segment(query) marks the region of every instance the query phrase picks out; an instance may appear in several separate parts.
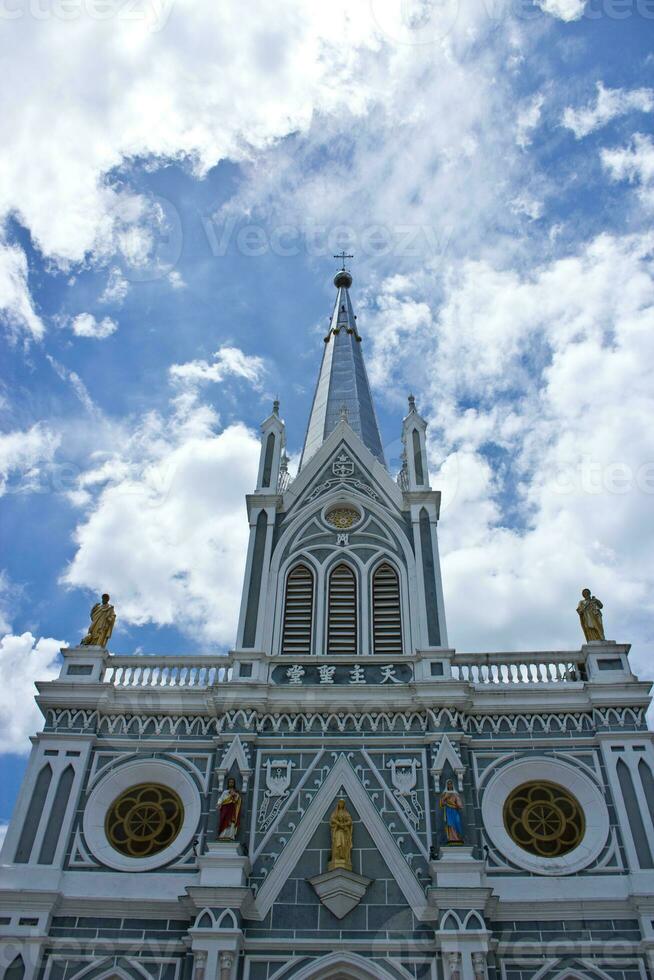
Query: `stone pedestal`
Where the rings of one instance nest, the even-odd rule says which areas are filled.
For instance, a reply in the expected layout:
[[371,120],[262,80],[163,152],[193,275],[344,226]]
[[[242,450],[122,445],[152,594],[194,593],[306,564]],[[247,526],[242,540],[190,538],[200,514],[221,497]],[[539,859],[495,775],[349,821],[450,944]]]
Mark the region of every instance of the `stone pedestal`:
[[334,869],[309,879],[320,900],[337,918],[341,919],[357,906],[364,895],[372,880],[343,869]]
[[452,908],[484,910],[493,890],[487,884],[485,861],[473,857],[473,848],[465,845],[459,846],[443,846],[438,859],[430,861],[429,867],[433,885],[429,892],[429,902],[441,911]]
[[485,862],[472,857],[473,848],[465,845],[458,846],[443,846],[438,859],[430,862],[430,869],[434,885],[439,888],[456,887],[483,887],[485,883]]
[[103,675],[104,668],[109,657],[107,650],[98,646],[79,646],[73,647],[65,647],[61,649],[62,663],[59,680],[67,683],[84,684],[99,684]]
[[200,871],[200,878],[198,883],[200,887],[241,887],[246,885],[248,875],[250,871],[250,862],[248,857],[242,853],[241,845],[237,842],[225,841],[217,841],[209,843],[207,852],[198,858],[198,867]]

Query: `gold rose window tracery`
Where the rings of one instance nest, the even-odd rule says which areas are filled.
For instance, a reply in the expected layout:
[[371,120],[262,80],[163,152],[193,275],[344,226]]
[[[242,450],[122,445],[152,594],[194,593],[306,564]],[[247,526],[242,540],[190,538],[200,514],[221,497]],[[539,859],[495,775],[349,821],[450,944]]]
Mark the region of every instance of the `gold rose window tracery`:
[[514,842],[524,850],[539,857],[552,858],[565,855],[578,845],[584,835],[585,823],[583,812],[577,800],[564,787],[551,783],[542,781],[523,784],[512,791],[505,803],[503,816],[505,828]]
[[158,784],[146,783],[132,787],[121,794],[110,807],[105,820],[105,832],[110,843],[118,852],[129,857],[142,858],[159,853],[173,842],[181,830],[184,814],[183,804],[178,795],[168,787]]
[[325,520],[334,527],[341,529],[349,529],[358,521],[360,516],[358,511],[351,507],[344,506],[342,507],[334,508],[325,515]]

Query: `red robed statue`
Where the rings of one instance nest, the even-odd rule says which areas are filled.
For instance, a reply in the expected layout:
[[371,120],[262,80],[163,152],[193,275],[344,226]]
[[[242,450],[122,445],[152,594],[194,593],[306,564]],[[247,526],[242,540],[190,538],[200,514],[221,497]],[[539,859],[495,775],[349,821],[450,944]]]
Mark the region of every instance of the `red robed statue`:
[[239,830],[242,799],[236,787],[235,778],[229,777],[226,786],[218,800],[217,806],[219,816],[217,838],[219,840],[231,841],[235,840]]

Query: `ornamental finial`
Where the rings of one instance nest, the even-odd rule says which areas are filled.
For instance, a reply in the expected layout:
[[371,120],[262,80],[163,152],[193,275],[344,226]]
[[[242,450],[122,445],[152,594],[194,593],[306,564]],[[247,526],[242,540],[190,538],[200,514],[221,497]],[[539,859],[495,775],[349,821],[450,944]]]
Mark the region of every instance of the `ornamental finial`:
[[345,259],[354,257],[353,255],[347,253],[343,250],[342,252],[333,256],[335,258],[341,260],[342,264],[341,270],[337,272],[334,278],[334,285],[338,288],[349,288],[352,284],[352,277],[349,271],[346,270],[345,265]]
[[409,412],[416,412],[415,398],[413,394],[409,394],[408,399],[409,408]]

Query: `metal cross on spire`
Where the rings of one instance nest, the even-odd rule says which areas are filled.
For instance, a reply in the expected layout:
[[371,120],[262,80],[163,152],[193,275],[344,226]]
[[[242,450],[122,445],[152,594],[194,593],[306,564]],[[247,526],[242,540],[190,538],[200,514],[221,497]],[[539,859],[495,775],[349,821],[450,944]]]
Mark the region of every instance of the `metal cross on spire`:
[[354,258],[353,254],[348,254],[343,250],[342,252],[333,256],[333,257],[342,261],[342,270],[345,270],[345,258]]

